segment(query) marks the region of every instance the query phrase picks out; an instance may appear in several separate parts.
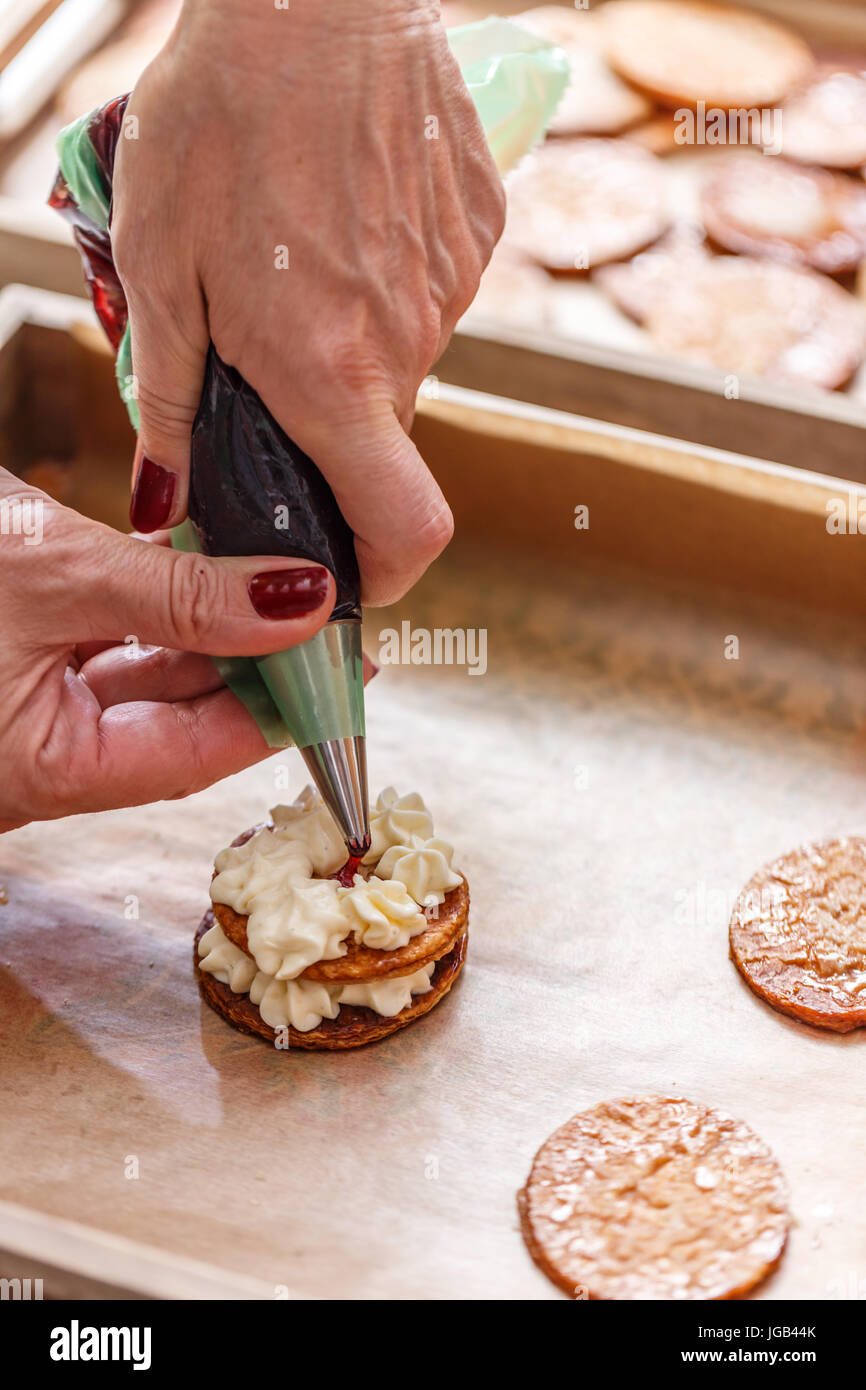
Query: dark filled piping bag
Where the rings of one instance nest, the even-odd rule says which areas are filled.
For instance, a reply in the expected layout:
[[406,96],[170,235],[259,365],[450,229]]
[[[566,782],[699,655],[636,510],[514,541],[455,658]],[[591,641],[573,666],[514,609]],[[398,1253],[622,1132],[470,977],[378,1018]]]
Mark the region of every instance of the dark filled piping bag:
[[[214,658],[223,679],[252,714],[271,748],[296,743],[354,858],[363,856],[370,843],[367,783],[359,574],[352,535],[328,484],[311,459],[285,433],[247,382],[209,346],[202,394],[192,431],[188,521],[172,533],[175,547],[221,556],[280,555],[305,558],[328,568],[336,580],[337,600],[327,625],[300,646],[259,658]],[[127,304],[113,261],[109,231],[114,157],[123,129],[128,97],[123,95],[66,127],[57,139],[60,167],[49,201],[71,224],[96,312],[115,352],[118,384],[133,423],[138,430]],[[562,51],[512,24],[494,19],[452,30],[448,37],[477,108],[499,169],[504,173],[540,138],[568,82],[568,64]]]

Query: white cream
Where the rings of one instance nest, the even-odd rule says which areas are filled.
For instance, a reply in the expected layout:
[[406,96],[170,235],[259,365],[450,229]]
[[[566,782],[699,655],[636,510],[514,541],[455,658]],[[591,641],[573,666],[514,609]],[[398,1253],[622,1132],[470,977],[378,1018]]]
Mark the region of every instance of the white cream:
[[340,907],[351,918],[356,940],[372,949],[393,950],[407,945],[412,936],[417,935],[429,925],[417,902],[411,897],[404,883],[399,881],[388,881],[375,875],[365,881],[361,875],[355,875],[354,887],[340,891]]
[[393,787],[387,787],[379,796],[375,806],[370,813],[371,847],[364,859],[364,864],[376,865],[388,848],[395,845],[412,845],[416,839],[427,840],[434,834],[432,817],[420,795],[416,793],[409,793],[400,797]]
[[404,884],[411,898],[425,908],[432,908],[443,903],[447,892],[459,886],[462,877],[451,868],[453,849],[446,841],[431,838],[411,845],[393,845],[385,851],[377,866],[377,873],[380,877]]
[[287,1022],[305,1032],[323,1018],[335,1018],[341,1001],[360,1003],[390,1017],[406,1005],[412,994],[428,989],[432,966],[402,979],[341,986],[321,985],[297,978],[313,963],[345,956],[349,937],[369,949],[394,950],[404,946],[430,925],[424,909],[435,909],[462,880],[452,866],[453,847],[434,836],[432,816],[417,792],[400,797],[393,787],[382,792],[371,812],[371,849],[363,863],[374,870],[366,880],[360,873],[348,889],[331,877],[345,861],[345,847],[321,797],[309,786],[293,804],[272,809],[273,827],[261,830],[243,845],[226,848],[217,855],[210,897],[245,917],[249,956],[228,942],[217,925],[202,938],[201,967],[239,992],[248,992],[271,1027]]
[[272,1028],[290,1026],[303,1033],[319,1026],[323,1018],[335,1020],[342,1004],[367,1007],[384,1017],[393,1017],[410,1003],[414,995],[429,992],[435,963],[430,963],[410,975],[368,982],[336,985],[307,980],[278,980],[262,971],[257,971],[255,964],[247,955],[226,938],[219,924],[214,924],[203,936],[199,944],[200,967],[239,993],[248,993],[252,1002],[257,1005],[264,1021]]
[[202,936],[198,949],[201,968],[238,993],[248,992],[257,972],[256,964],[249,956],[226,938],[222,929],[218,923],[214,923]]

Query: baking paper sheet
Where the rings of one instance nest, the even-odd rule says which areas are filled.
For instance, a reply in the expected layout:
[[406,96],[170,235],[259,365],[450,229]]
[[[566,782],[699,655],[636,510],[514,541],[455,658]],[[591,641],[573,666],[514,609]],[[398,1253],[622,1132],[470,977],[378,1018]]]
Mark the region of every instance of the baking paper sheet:
[[[393,624],[487,629],[487,674],[454,667],[385,666],[368,691],[371,785],[421,789],[472,886],[469,964],[454,991],[429,1017],[379,1045],[347,1054],[278,1053],[235,1032],[200,1002],[190,956],[216,850],[304,784],[301,758],[292,750],[188,800],[24,828],[0,839],[0,1116],[0,1197],[174,1252],[302,1297],[547,1299],[562,1297],[531,1263],[519,1235],[514,1198],[539,1143],[575,1110],[618,1095],[668,1091],[724,1108],[743,1118],[772,1145],[790,1183],[796,1223],[780,1270],[759,1296],[819,1299],[866,1296],[864,1036],[823,1034],[778,1015],[752,996],[727,958],[726,918],[736,893],[757,866],[805,839],[864,830],[863,643],[843,626],[739,597],[700,598],[648,578],[575,566],[565,575],[526,560],[451,551],[396,612],[373,615],[367,645]],[[725,637],[739,636],[739,661],[724,660]]]

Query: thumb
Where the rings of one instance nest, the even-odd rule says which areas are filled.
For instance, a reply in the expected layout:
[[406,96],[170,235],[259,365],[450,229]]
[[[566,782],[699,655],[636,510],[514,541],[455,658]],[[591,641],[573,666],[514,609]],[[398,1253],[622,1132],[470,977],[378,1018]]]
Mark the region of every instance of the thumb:
[[186,516],[190,461],[191,429],[200,400],[209,338],[203,303],[194,278],[188,282],[193,288],[171,294],[168,298],[139,294],[133,285],[124,285],[129,307],[134,392],[140,416],[138,459],[129,517],[135,529],[147,533],[179,523]]
[[46,529],[41,604],[40,640],[74,644],[89,641],[129,641],[216,656],[259,656],[305,642],[325,624],[334,606],[337,588],[329,571],[306,560],[264,556],[217,558],[177,551],[120,533],[61,508]]
[[362,578],[362,600],[367,605],[380,606],[394,602],[407,592],[447,545],[453,533],[453,517],[438,484],[389,405],[375,408],[363,421],[353,419],[342,428],[316,426],[310,430],[308,445],[299,431],[294,437],[311,454],[332,488],[343,515],[354,532],[356,551]]

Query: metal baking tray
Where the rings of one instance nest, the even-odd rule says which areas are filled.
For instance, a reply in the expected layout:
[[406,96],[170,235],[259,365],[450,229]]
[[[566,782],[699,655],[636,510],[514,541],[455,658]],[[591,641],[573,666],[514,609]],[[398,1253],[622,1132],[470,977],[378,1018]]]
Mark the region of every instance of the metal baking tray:
[[[727,957],[727,914],[755,867],[804,840],[864,829],[862,540],[826,530],[826,501],[860,494],[835,478],[444,385],[420,405],[414,437],[455,507],[457,540],[401,604],[366,616],[366,645],[375,654],[387,628],[475,628],[486,633],[486,667],[385,665],[367,691],[372,785],[421,789],[467,875],[472,894],[468,967],[448,999],[411,1029],[357,1054],[281,1054],[233,1031],[199,1000],[192,968],[192,935],[205,906],[213,853],[306,780],[298,755],[287,752],[188,800],[33,825],[0,837],[0,1275],[43,1279],[46,1297],[544,1299],[561,1297],[527,1257],[518,1229],[514,1196],[541,1141],[574,1111],[612,1096],[664,1091],[716,1105],[741,1117],[771,1144],[788,1178],[796,1222],[779,1272],[756,1293],[759,1298],[843,1299],[862,1286],[866,1223],[858,1172],[866,1138],[860,1035],[827,1035],[776,1014],[749,992]],[[103,459],[105,506],[128,491],[129,450],[110,365],[82,304],[21,291],[0,301],[0,441],[7,464],[26,467],[32,430],[82,468]],[[85,395],[79,415],[70,414],[69,372]],[[588,507],[589,528],[575,529],[575,508]],[[735,634],[740,659],[724,659]]]

